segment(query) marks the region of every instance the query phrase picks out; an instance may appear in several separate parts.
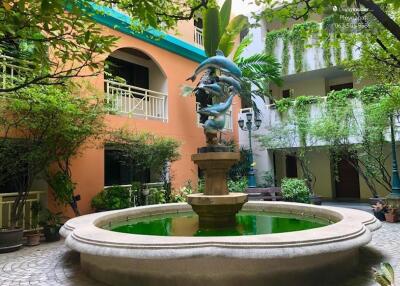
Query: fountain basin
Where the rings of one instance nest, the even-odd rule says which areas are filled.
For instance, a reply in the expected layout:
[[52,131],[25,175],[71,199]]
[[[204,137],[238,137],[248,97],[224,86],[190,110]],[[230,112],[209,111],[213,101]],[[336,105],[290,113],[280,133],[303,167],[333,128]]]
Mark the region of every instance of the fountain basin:
[[177,204],[157,205],[92,214],[71,219],[63,227],[60,232],[66,239],[65,243],[68,247],[81,253],[81,266],[93,278],[111,285],[205,285],[280,285],[322,285],[324,280],[332,277],[336,280],[350,271],[358,264],[358,248],[371,241],[371,232],[379,228],[381,224],[372,215],[358,210],[280,202],[248,202],[243,207],[243,211],[296,215],[300,218],[315,218],[332,222],[326,226],[308,230],[271,234],[239,236],[220,236],[202,237],[137,235],[110,231],[102,228],[110,224],[139,217],[163,214],[182,213],[191,211],[189,204]]
[[188,195],[188,204],[192,206],[192,208],[199,216],[199,223],[201,227],[206,228],[217,228],[225,226],[234,226],[236,222],[235,220],[235,216],[239,211],[247,200],[247,194],[239,193],[229,193],[225,195],[207,195],[201,193]]

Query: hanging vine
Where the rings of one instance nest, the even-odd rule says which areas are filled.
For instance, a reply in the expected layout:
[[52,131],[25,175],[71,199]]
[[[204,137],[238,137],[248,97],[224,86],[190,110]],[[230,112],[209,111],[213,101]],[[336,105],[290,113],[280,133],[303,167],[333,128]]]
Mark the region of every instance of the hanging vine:
[[304,64],[303,60],[306,46],[306,42],[312,35],[317,33],[319,28],[318,23],[314,22],[308,22],[304,23],[298,24],[293,25],[292,29],[290,31],[289,36],[290,42],[292,45],[294,53],[294,59],[295,71],[298,73],[304,71]]
[[288,74],[290,57],[289,52],[289,46],[293,46],[293,56],[295,72],[297,73],[308,70],[304,61],[305,51],[307,47],[307,40],[314,35],[318,35],[318,40],[315,45],[322,48],[324,65],[328,68],[334,65],[339,65],[342,61],[342,42],[343,42],[347,60],[353,60],[353,53],[352,51],[354,43],[351,37],[343,39],[334,38],[335,21],[333,16],[327,16],[322,21],[322,25],[312,21],[293,25],[291,29],[287,29],[275,30],[267,33],[265,44],[266,54],[273,54],[278,40],[282,40],[282,55],[281,62],[283,74]]

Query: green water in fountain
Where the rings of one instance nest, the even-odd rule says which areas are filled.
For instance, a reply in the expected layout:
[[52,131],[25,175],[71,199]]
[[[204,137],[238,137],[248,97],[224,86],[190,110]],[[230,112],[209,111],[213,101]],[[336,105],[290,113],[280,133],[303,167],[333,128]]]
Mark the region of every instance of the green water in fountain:
[[249,235],[266,234],[288,232],[304,230],[316,228],[328,225],[329,223],[325,221],[308,218],[285,215],[280,215],[264,213],[260,213],[240,212],[236,217],[237,225],[233,228],[211,229],[199,229],[198,220],[198,216],[192,212],[187,213],[169,214],[158,215],[140,218],[132,219],[124,222],[113,224],[107,228],[113,231],[125,233],[147,235],[170,236],[236,236]]

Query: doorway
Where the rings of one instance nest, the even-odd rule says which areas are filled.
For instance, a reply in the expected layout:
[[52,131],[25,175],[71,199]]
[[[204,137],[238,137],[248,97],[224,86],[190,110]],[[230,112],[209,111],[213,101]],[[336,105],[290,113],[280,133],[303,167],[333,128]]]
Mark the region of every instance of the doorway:
[[360,190],[359,175],[355,168],[351,165],[354,164],[354,160],[348,157],[342,157],[337,164],[337,179],[335,179],[335,197],[339,199],[360,199]]
[[286,155],[286,177],[289,178],[296,178],[298,177],[297,170],[297,161],[296,156],[288,155]]

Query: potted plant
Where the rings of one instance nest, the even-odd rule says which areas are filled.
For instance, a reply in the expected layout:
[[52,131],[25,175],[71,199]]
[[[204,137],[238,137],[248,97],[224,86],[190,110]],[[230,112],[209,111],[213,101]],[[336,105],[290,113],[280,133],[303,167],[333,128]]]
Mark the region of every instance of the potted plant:
[[40,238],[41,234],[39,230],[38,231],[39,219],[39,213],[41,209],[41,206],[39,202],[35,201],[31,203],[31,211],[32,221],[31,225],[32,231],[29,232],[26,236],[27,242],[26,240],[26,245],[31,246],[35,246],[40,244]]
[[385,214],[385,220],[388,222],[394,223],[398,221],[398,209],[390,205],[388,205],[387,212]]
[[52,242],[60,240],[60,236],[59,231],[61,227],[62,223],[61,225],[62,216],[60,212],[56,213],[51,212],[49,209],[45,209],[42,213],[41,215],[41,219],[40,223],[43,227],[44,237],[45,235],[46,242]]

